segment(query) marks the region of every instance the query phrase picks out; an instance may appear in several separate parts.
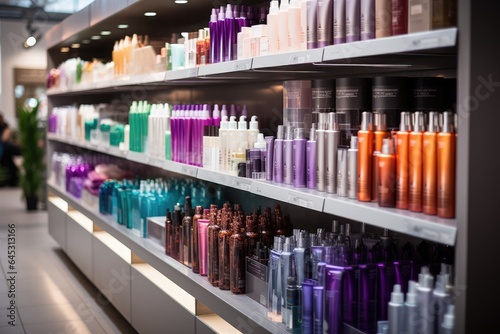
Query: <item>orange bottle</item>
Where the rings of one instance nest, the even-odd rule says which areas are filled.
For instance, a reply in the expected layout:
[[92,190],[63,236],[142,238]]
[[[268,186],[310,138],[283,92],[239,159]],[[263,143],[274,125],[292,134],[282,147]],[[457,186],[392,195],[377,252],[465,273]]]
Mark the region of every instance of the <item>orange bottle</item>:
[[372,201],[377,201],[378,195],[379,175],[378,160],[378,156],[382,150],[383,142],[384,138],[390,138],[390,132],[387,131],[387,127],[386,114],[381,112],[376,112],[373,114],[374,124],[374,140],[373,163],[372,161],[373,169],[373,176],[372,197]]
[[414,122],[413,130],[409,135],[409,200],[408,207],[410,211],[417,212],[422,212],[422,184],[423,162],[423,136],[425,129],[425,121],[423,112],[416,112],[413,114],[414,118]]
[[455,218],[455,184],[456,162],[456,136],[453,130],[454,117],[452,112],[445,112],[443,115],[443,124],[442,131],[437,136],[437,205],[437,215],[442,218]]
[[422,200],[422,210],[424,214],[433,215],[437,215],[437,134],[439,131],[439,113],[435,112],[429,112],[429,123],[427,131],[423,135],[423,157],[422,186],[423,199]]
[[408,172],[409,150],[409,135],[411,131],[411,113],[407,112],[402,112],[401,115],[400,129],[397,133],[396,138],[397,165],[396,174],[396,207],[400,209],[408,209],[409,199],[408,201],[409,191],[409,177]]
[[379,182],[378,187],[378,204],[382,207],[394,207],[396,203],[396,156],[395,156],[391,139],[385,138],[383,141],[383,146],[378,157]]
[[372,112],[362,112],[362,119],[361,128],[358,132],[358,176],[357,180],[358,188],[358,200],[364,202],[371,201],[372,193],[372,166],[373,142],[372,119]]

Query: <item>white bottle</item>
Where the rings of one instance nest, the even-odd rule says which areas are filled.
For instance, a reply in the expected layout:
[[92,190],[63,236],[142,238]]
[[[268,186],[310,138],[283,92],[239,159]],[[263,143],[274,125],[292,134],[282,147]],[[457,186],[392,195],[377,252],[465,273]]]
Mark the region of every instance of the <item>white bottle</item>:
[[223,115],[221,118],[219,133],[220,146],[219,147],[219,166],[222,171],[226,171],[227,167],[227,163],[228,135],[228,126],[227,115]]
[[288,0],[282,0],[280,5],[280,9],[278,13],[278,21],[279,31],[278,29],[279,37],[279,53],[289,52],[289,42],[290,36],[289,38],[288,23],[288,16],[289,4]]
[[301,16],[301,6],[298,0],[290,0],[290,7],[288,10],[288,31],[290,39],[289,51],[297,51],[301,50],[302,35]]
[[269,54],[275,54],[279,52],[279,35],[278,31],[279,29],[278,22],[278,18],[279,6],[277,0],[271,1],[269,13],[267,17],[268,32],[269,48]]
[[255,143],[254,143],[252,147],[257,149],[266,150],[266,142],[263,133],[258,133],[257,139]]
[[236,121],[236,116],[231,116],[229,121],[228,124],[227,136],[226,157],[226,171],[229,172],[231,171],[231,154],[237,150],[238,144],[237,140],[238,138],[238,130],[237,126],[238,124]]
[[301,29],[300,46],[300,50],[307,50],[307,0],[300,0],[300,21]]
[[237,150],[240,151],[245,150],[249,148],[248,143],[248,131],[247,127],[246,116],[242,114],[238,123],[237,141],[238,143]]
[[259,131],[259,127],[257,119],[257,116],[253,115],[255,116],[252,116],[250,122],[249,121],[248,140],[248,147],[250,148],[254,147],[254,143],[256,143],[258,139]]

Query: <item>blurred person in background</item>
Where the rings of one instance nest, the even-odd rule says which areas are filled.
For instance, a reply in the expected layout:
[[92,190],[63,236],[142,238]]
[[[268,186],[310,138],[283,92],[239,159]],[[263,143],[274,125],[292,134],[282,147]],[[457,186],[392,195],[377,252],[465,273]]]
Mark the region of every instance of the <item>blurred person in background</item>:
[[20,155],[20,149],[18,145],[12,142],[11,138],[12,132],[8,124],[4,119],[3,115],[0,111],[0,186],[18,186],[19,173],[18,168],[14,162],[14,156]]

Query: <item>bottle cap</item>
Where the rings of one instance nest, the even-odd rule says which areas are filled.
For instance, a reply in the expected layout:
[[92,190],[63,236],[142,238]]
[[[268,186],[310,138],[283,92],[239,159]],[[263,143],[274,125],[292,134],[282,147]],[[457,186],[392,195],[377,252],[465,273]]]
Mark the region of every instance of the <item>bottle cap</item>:
[[350,149],[353,150],[357,150],[358,148],[358,140],[357,136],[351,136]]
[[454,123],[455,123],[454,114],[451,112],[445,112],[444,111],[443,116],[442,133],[453,133]]
[[272,2],[271,0],[269,14],[276,14],[279,10],[279,5],[278,0],[273,0]]
[[362,117],[361,130],[368,131],[372,131],[373,127],[372,126],[372,113],[370,112],[362,112]]
[[310,131],[310,137],[309,135],[310,141],[316,141],[316,131],[317,131],[313,126]]
[[453,329],[454,327],[454,308],[455,308],[453,304],[449,304],[447,307],[447,311],[445,315],[443,320],[442,327]]
[[249,129],[252,130],[257,130],[259,129],[259,125],[257,120],[257,116],[253,115],[251,118],[250,122],[249,123]]
[[400,125],[399,131],[406,131],[404,132],[410,131],[412,130],[411,113],[409,112],[401,112],[401,116]]
[[288,10],[289,6],[289,4],[288,0],[282,0],[280,6],[280,10],[283,11]]
[[303,128],[295,128],[293,129],[294,133],[294,139],[304,139],[305,137],[305,129]]
[[338,121],[338,117],[337,113],[333,112],[329,112],[328,115],[328,130],[334,130],[338,131],[339,129]]
[[228,129],[231,130],[237,130],[238,123],[236,121],[236,116],[231,116],[229,121],[228,124]]
[[216,22],[217,20],[217,13],[215,8],[212,8],[210,20],[210,22]]
[[375,131],[386,131],[387,129],[387,120],[386,122],[387,117],[385,113],[376,112],[373,114],[374,126]]
[[391,294],[391,303],[398,304],[403,304],[404,302],[404,296],[402,292],[401,291],[401,285],[397,284],[395,284],[393,288],[393,292]]
[[247,116],[248,118],[247,106],[245,105],[243,105],[241,111],[241,115]]
[[230,107],[230,117],[233,116],[237,117],[236,107],[235,104],[231,104]]
[[259,149],[266,149],[266,144],[263,133],[259,133],[257,137],[257,141],[254,144],[254,148]]
[[242,115],[240,118],[239,122],[238,123],[238,130],[247,130],[247,127],[246,116]]
[[414,306],[418,305],[417,304],[417,283],[414,281],[410,280],[408,284],[408,291],[406,295],[406,304]]
[[219,104],[215,104],[214,106],[213,113],[213,118],[220,118],[221,115],[220,112],[218,105]]
[[276,139],[284,139],[284,126],[282,125],[278,125],[277,131],[277,135]]
[[227,6],[225,16],[226,20],[228,18],[233,18],[233,13],[232,9],[231,4],[227,4]]
[[422,112],[415,112],[413,115],[413,125],[414,123],[413,130],[415,132],[424,132],[425,130],[425,120],[424,113]]
[[229,125],[228,123],[227,116],[222,116],[221,119],[220,125],[220,129],[224,130],[227,129],[228,129],[228,125]]
[[428,122],[428,126],[427,131],[430,132],[439,132],[439,113],[437,112],[429,112],[428,117],[429,121]]
[[225,104],[223,104],[221,108],[221,117],[225,116],[228,117],[227,108]]

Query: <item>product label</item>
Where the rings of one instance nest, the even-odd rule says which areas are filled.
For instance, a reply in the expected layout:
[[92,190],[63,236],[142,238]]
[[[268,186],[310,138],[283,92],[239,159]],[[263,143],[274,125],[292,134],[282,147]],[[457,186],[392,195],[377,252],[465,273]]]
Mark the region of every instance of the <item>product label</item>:
[[254,260],[249,257],[247,257],[247,272],[253,275],[259,279],[263,281],[267,282],[267,266]]
[[398,96],[399,89],[396,87],[383,87],[379,86],[377,87],[373,87],[372,91],[373,93],[372,97],[373,99],[386,98],[397,98]]

